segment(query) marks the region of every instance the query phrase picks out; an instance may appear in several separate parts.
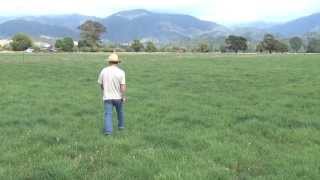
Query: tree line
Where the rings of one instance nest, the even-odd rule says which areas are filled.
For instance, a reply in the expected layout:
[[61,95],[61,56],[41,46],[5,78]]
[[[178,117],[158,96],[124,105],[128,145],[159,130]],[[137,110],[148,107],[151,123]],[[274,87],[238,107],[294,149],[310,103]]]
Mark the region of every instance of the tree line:
[[[92,52],[104,51],[105,52],[111,52],[115,50],[119,51],[140,52],[186,52],[186,51],[206,53],[214,50],[209,48],[209,44],[204,42],[198,44],[198,47],[190,49],[177,46],[165,47],[167,46],[157,47],[155,43],[151,41],[142,43],[139,39],[133,40],[129,45],[105,45],[101,40],[102,35],[107,32],[107,28],[98,22],[88,20],[79,26],[80,34],[80,39],[75,45],[75,41],[70,37],[65,37],[61,39],[57,39],[54,46],[58,51],[71,52],[75,51]],[[261,52],[272,53],[276,52],[280,53],[284,53],[290,50],[294,52],[300,52],[303,46],[305,48],[307,53],[320,53],[320,38],[309,38],[306,45],[301,37],[291,37],[287,42],[279,40],[273,34],[266,34],[262,40],[256,44],[255,52]],[[239,52],[247,52],[249,42],[245,37],[233,35],[230,35],[224,39],[224,43],[220,46],[219,50],[215,50],[223,53],[230,52],[238,53]],[[19,33],[13,37],[9,48],[15,51],[22,51],[30,48],[39,49],[33,45],[32,39],[25,34]]]

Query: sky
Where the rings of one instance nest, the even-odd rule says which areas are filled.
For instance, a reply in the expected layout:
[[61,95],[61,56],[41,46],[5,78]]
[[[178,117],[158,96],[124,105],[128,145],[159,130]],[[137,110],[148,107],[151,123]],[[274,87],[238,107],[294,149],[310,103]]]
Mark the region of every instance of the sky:
[[174,13],[179,13],[188,14],[199,18],[205,20],[213,21],[225,25],[237,24],[260,21],[269,22],[283,22],[314,13],[320,12],[320,0],[162,0],[158,1],[146,0],[0,0],[0,16],[11,16],[34,15],[46,15],[69,14],[75,13],[79,14],[102,17],[105,17],[122,10],[139,9],[144,9],[157,12]]

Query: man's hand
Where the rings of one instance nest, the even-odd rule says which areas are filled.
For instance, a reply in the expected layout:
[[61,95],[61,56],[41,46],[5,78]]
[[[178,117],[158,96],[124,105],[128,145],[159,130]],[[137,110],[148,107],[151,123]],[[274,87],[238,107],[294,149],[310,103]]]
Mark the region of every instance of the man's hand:
[[126,103],[128,99],[127,98],[125,95],[123,98],[122,96],[122,102],[125,103]]

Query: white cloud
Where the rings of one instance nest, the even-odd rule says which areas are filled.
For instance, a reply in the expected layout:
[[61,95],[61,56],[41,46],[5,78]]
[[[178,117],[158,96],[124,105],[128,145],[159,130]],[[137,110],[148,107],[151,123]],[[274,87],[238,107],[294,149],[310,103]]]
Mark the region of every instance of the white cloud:
[[1,0],[0,12],[0,16],[13,15],[23,15],[64,14],[77,13],[104,17],[121,10],[136,9],[146,9],[165,12],[173,12],[189,14],[205,19],[215,21],[222,23],[229,23],[253,21],[263,20],[268,21],[282,21],[313,13],[313,12],[320,11],[320,0],[162,0],[158,1],[144,0],[65,0]]

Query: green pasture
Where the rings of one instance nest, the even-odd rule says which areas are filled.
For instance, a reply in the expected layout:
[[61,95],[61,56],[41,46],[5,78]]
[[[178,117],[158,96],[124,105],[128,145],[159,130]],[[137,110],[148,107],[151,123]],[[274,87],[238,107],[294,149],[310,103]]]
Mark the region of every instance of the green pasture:
[[82,179],[92,180],[96,179],[179,180],[222,179],[264,180],[275,179],[301,180],[320,179],[320,55],[256,55],[252,54],[232,55],[208,54],[119,54],[123,61],[121,67],[126,71],[128,88],[128,101],[125,106],[126,126],[125,131],[115,131],[111,137],[102,135],[103,115],[103,108],[100,89],[96,82],[99,71],[103,68],[108,54],[19,54],[0,54],[0,179],[8,180],[12,179],[31,180],[55,179],[59,180]]

